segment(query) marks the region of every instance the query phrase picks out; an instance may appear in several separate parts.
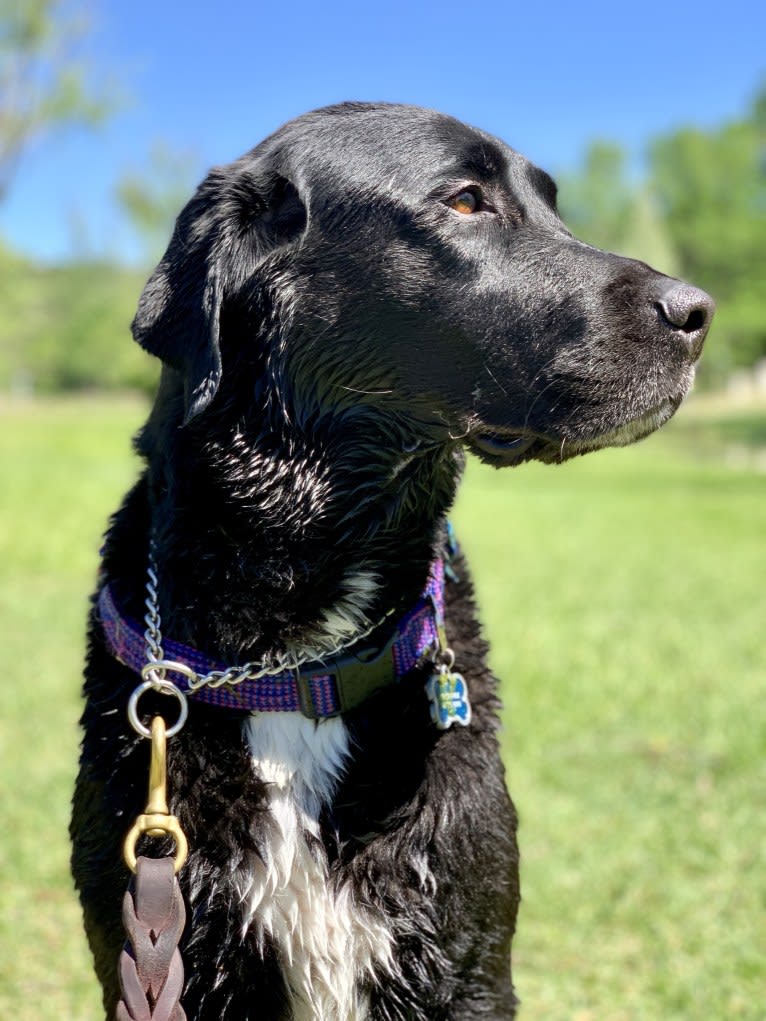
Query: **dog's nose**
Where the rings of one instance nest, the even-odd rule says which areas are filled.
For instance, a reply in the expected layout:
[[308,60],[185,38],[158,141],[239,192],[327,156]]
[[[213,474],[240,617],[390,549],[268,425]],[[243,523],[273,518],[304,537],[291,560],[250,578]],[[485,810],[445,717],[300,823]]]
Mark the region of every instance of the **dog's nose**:
[[662,296],[657,304],[661,319],[674,332],[685,340],[692,358],[696,359],[701,352],[701,348],[715,311],[715,302],[705,291],[682,282],[674,282]]

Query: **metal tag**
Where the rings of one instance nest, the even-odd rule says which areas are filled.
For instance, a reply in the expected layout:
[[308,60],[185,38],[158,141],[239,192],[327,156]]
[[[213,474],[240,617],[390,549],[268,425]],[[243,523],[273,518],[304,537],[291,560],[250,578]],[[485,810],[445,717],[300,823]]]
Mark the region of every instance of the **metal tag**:
[[430,702],[430,714],[433,722],[440,730],[446,730],[456,723],[462,726],[468,726],[471,719],[471,709],[466,681],[461,674],[451,671],[446,665],[442,665],[437,673],[433,674],[426,683],[425,690]]

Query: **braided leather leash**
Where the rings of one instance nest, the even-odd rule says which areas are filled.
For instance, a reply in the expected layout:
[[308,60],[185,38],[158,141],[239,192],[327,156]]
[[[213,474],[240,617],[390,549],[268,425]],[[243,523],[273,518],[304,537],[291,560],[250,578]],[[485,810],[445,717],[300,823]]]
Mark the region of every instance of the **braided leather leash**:
[[[166,788],[166,729],[162,716],[155,716],[148,732],[152,743],[148,802],[144,813],[140,815],[127,835],[123,849],[126,863],[134,874],[134,879],[123,900],[123,920],[127,941],[119,959],[119,978],[122,998],[117,1008],[116,1021],[186,1021],[186,1015],[180,1004],[184,983],[184,969],[178,945],[186,921],[186,910],[176,874],[183,865],[187,851],[187,843],[177,819],[169,813]],[[176,844],[176,856],[156,859],[135,855],[137,840],[144,835],[155,837],[173,836]]]
[[139,857],[137,861],[134,888],[126,893],[123,903],[123,921],[130,945],[122,951],[119,962],[119,974],[122,996],[116,1015],[117,1021],[186,1021],[186,1014],[179,1003],[184,981],[184,970],[178,945],[186,917],[184,902],[175,873],[174,859],[168,857],[157,859]]

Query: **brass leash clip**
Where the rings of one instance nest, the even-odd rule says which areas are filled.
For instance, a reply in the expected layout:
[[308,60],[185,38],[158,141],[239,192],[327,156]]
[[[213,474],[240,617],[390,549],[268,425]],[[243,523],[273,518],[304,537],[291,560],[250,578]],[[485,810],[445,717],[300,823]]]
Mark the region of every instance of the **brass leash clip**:
[[139,815],[126,837],[123,846],[123,857],[129,869],[135,873],[136,869],[136,846],[139,838],[144,834],[154,838],[169,836],[174,839],[176,847],[174,863],[174,870],[176,874],[181,870],[188,853],[188,843],[177,818],[169,812],[167,796],[166,743],[167,734],[163,716],[157,715],[152,719],[150,735],[151,739],[151,757],[148,799],[144,813]]

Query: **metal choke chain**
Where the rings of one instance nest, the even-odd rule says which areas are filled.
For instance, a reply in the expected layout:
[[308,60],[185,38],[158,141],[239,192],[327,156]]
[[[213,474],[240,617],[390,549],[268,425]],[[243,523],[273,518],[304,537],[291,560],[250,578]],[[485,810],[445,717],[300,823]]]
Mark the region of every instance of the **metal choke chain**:
[[147,612],[144,619],[147,626],[144,634],[148,658],[154,662],[162,660],[164,656],[161,643],[162,639],[160,627],[161,625],[158,602],[158,578],[156,573],[153,542],[150,546],[149,561],[146,586],[147,594],[145,601]]
[[150,547],[145,604],[147,611],[144,618],[146,629],[144,634],[149,662],[147,668],[157,668],[144,670],[144,676],[155,682],[155,687],[160,688],[168,669],[183,673],[187,680],[188,691],[193,692],[207,686],[214,689],[224,686],[235,686],[247,681],[253,681],[289,670],[297,670],[307,662],[334,658],[351,645],[358,643],[375,631],[394,611],[389,611],[364,631],[356,634],[349,642],[342,643],[318,657],[316,652],[294,657],[284,654],[278,655],[265,664],[251,661],[239,666],[232,666],[225,670],[213,670],[201,676],[188,668],[177,669],[177,665],[167,666],[163,656],[161,626],[157,594],[158,580],[154,556],[154,543]]

